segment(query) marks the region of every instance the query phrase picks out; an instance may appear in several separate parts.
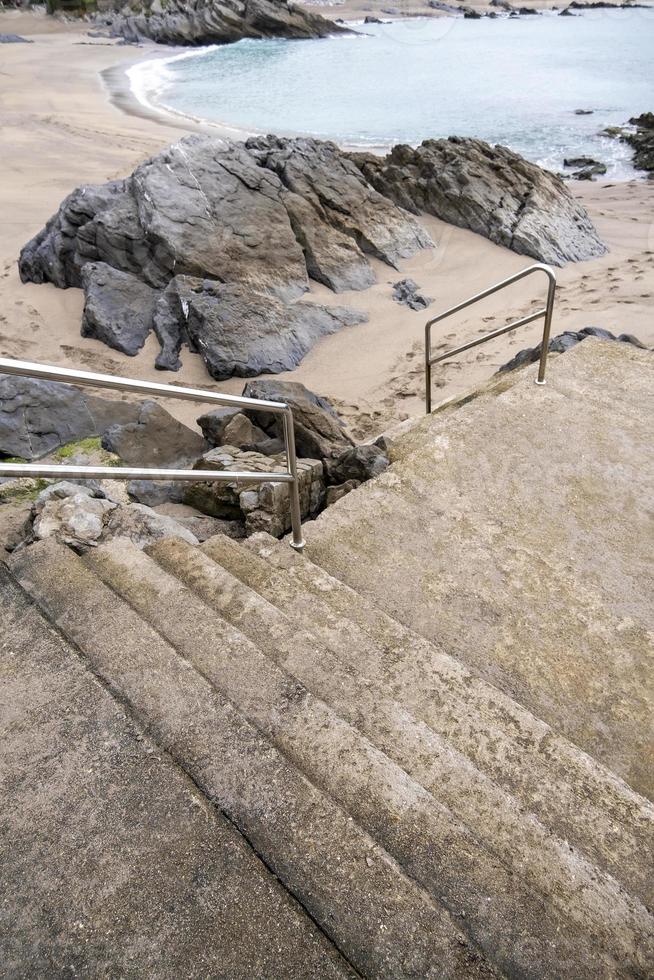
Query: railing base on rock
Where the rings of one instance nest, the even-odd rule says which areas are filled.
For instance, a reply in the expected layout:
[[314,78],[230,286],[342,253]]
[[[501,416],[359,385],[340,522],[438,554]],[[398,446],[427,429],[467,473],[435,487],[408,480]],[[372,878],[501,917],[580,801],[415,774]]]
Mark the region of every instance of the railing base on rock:
[[133,480],[166,480],[191,482],[210,481],[288,484],[291,522],[291,547],[300,552],[305,547],[302,534],[298,471],[292,410],[286,403],[230,395],[196,389],[80,371],[29,362],[0,358],[0,373],[124,392],[186,400],[281,414],[287,467],[285,472],[267,472],[120,467],[80,466],[57,464],[0,463],[0,477],[34,477],[51,478]]

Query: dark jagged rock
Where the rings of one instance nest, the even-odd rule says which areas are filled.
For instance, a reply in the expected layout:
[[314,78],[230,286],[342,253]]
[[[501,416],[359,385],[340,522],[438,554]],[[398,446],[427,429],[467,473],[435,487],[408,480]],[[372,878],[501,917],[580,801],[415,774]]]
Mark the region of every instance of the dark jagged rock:
[[126,424],[135,420],[139,414],[142,405],[136,401],[131,403],[94,396],[68,385],[41,380],[0,375],[0,457],[19,457],[28,461],[38,459],[65,445],[87,438],[101,436],[112,424]]
[[276,37],[302,39],[351,32],[305,8],[283,0],[164,0],[135,0],[126,8],[117,3],[118,10],[97,15],[96,22],[109,27],[112,34],[130,41],[136,41],[147,38],[162,44],[183,45],[198,45],[230,43],[245,38],[259,38]]
[[415,213],[423,211],[456,225],[470,229],[517,252],[556,265],[604,254],[606,250],[583,207],[572,196],[561,179],[502,146],[493,147],[480,140],[453,137],[440,140],[426,140],[416,148],[398,144],[386,158],[360,153],[351,155],[373,186],[400,206]]
[[[603,340],[616,341],[630,344],[641,349],[648,349],[635,336],[623,333],[617,336],[604,328],[589,326],[577,332],[567,331],[550,339],[548,346],[548,353],[563,353],[590,337]],[[532,348],[526,348],[519,352],[508,362],[499,368],[499,372],[510,371],[538,361],[541,355],[542,343]]]
[[632,147],[634,151],[633,163],[635,168],[651,172],[654,171],[654,113],[648,112],[637,117],[633,117],[629,120],[630,124],[636,127],[636,133],[626,132],[621,139]]
[[[82,285],[84,267],[92,262],[97,268],[84,274],[89,285],[100,269],[108,279],[115,272],[102,300],[102,315],[88,325],[95,335],[130,353],[138,341],[123,336],[130,321],[131,295],[137,288],[130,275],[157,292],[152,324],[162,347],[155,366],[177,371],[184,343],[199,350],[215,378],[294,368],[318,336],[334,331],[341,323],[360,322],[354,314],[317,307],[285,307],[308,289],[310,277],[337,290],[367,288],[375,279],[369,255],[392,265],[432,242],[417,221],[369,186],[357,166],[333,144],[308,139],[286,140],[271,137],[252,140],[245,145],[205,136],[188,136],[139,166],[129,178],[99,187],[80,187],[69,196],[46,226],[21,252],[19,267],[22,281],[51,282],[62,288]],[[251,315],[249,328],[236,335],[236,314]],[[139,337],[146,331],[151,294],[143,290],[146,299]],[[260,345],[253,343],[254,317],[262,316]],[[219,294],[223,309],[218,315],[216,299]],[[280,331],[281,316],[288,324]]]
[[601,176],[607,173],[607,166],[598,162],[588,166],[586,166],[572,173],[572,178],[578,180],[592,180],[596,176]]
[[564,167],[575,168],[591,166],[598,164],[598,161],[592,158],[585,156],[579,156],[581,157],[565,158],[564,161]]
[[393,286],[393,299],[397,302],[407,306],[414,311],[426,309],[433,301],[430,297],[426,297],[418,292],[419,288],[415,281],[409,278],[397,282]]
[[219,381],[235,376],[250,377],[265,373],[277,373],[294,369],[320,336],[333,333],[345,325],[353,325],[367,320],[367,314],[341,307],[331,307],[305,302],[288,305],[267,294],[237,285],[222,284],[205,280],[190,280],[185,283],[185,331],[191,344],[203,359],[211,376]]
[[336,458],[326,461],[325,466],[329,484],[341,485],[350,481],[363,482],[377,476],[389,466],[389,459],[379,446],[372,444],[370,445],[360,445],[347,449]]
[[124,425],[114,425],[105,432],[102,438],[103,448],[118,455],[125,464],[152,467],[168,467],[185,468],[195,463],[207,449],[208,445],[200,434],[179,422],[157,403],[146,400],[141,406],[137,419]]
[[94,338],[130,356],[135,356],[142,347],[153,326],[153,316],[158,293],[129,273],[121,272],[104,263],[88,263],[82,267],[82,283],[85,294],[85,304],[81,330],[82,336]]
[[[317,459],[325,459],[337,456],[353,445],[353,441],[347,433],[335,410],[328,400],[315,394],[300,383],[266,379],[249,382],[243,389],[244,396],[258,399],[285,402],[292,408],[297,451],[300,456]],[[270,436],[280,438],[283,434],[281,419],[278,414],[248,410],[247,414]]]
[[375,280],[365,256],[370,255],[392,266],[432,243],[427,233],[363,180],[360,169],[333,143],[301,138],[291,140],[273,136],[248,139],[246,146],[261,165],[278,176],[287,192],[284,199],[296,236],[304,251],[309,276],[337,291],[366,288]]

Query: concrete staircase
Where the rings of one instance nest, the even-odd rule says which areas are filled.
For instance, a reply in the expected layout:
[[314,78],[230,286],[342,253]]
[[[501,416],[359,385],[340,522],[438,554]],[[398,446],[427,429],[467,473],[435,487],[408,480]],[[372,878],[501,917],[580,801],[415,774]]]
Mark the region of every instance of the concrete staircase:
[[[649,977],[654,971],[654,920],[651,642],[654,367],[650,354],[589,340],[553,363],[547,388],[534,387],[532,371],[522,372],[418,424],[399,445],[396,462],[383,476],[352,493],[305,527],[309,546],[302,556],[263,534],[242,544],[218,535],[198,549],[171,538],[142,551],[121,539],[80,557],[49,540],[12,556],[7,608],[32,598],[81,672],[89,671],[161,750],[176,778],[186,778],[209,812],[252,846],[259,875],[292,901],[280,932],[280,955],[285,955],[290,916],[307,951],[304,976],[431,977]],[[204,971],[205,976],[296,976],[290,944],[288,969],[242,961],[242,970]],[[236,876],[247,885],[251,872],[243,865]]]

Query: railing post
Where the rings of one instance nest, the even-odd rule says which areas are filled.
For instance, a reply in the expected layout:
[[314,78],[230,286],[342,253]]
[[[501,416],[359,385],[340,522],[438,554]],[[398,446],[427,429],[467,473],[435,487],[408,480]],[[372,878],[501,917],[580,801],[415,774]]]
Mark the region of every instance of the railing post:
[[538,375],[536,383],[540,385],[545,385],[545,377],[551,328],[553,314],[556,285],[556,278],[553,272],[549,269],[544,269],[548,277],[548,289],[545,318],[540,357]]
[[431,322],[428,322],[425,327],[425,397],[426,415],[431,414],[432,400],[432,376],[431,353]]
[[299,484],[295,443],[294,427],[292,410],[287,406],[282,417],[288,470],[293,478],[293,482],[289,484],[289,495],[292,535],[290,544],[294,550],[301,552],[305,545],[302,533],[301,511],[299,493]]

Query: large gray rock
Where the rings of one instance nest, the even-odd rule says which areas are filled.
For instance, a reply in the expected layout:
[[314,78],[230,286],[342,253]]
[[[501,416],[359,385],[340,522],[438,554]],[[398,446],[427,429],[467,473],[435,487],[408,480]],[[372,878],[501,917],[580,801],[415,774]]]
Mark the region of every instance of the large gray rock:
[[110,347],[130,356],[136,355],[143,346],[153,326],[153,316],[158,293],[131,274],[119,271],[104,263],[87,263],[82,268],[81,275],[85,296],[85,303],[81,330],[82,336],[100,340]]
[[[375,280],[369,255],[391,264],[432,242],[413,217],[373,190],[355,165],[333,144],[312,140],[256,139],[244,145],[204,135],[188,136],[141,164],[129,178],[102,186],[82,186],[69,195],[41,232],[20,252],[19,269],[23,282],[51,282],[61,287],[86,285],[90,294],[85,329],[130,354],[147,330],[153,299],[153,326],[162,347],[155,366],[177,371],[183,344],[194,346],[204,355],[216,378],[233,371],[247,376],[264,371],[282,371],[295,366],[317,337],[336,328],[344,315],[308,308],[287,312],[285,307],[308,290],[310,277],[337,290],[366,288]],[[247,295],[255,318],[268,296],[277,301],[263,324],[261,348],[252,351],[251,330],[243,330],[240,341],[227,321],[245,311]],[[217,325],[211,289],[226,307]],[[217,357],[216,343],[223,345],[225,322],[230,333],[224,358]],[[158,293],[139,293],[131,275]],[[143,309],[130,334],[131,311],[140,305]],[[280,338],[276,337],[281,316],[291,323]],[[106,278],[102,291],[91,288],[100,274]],[[203,345],[205,328],[217,340]],[[238,300],[230,298],[229,288],[241,289]],[[106,266],[126,275],[110,276]]]
[[136,420],[123,425],[112,426],[104,434],[102,440],[103,448],[116,454],[127,465],[150,467],[185,468],[193,465],[209,447],[200,434],[179,422],[157,403],[146,400],[142,405]]
[[[337,456],[353,445],[353,441],[347,433],[335,410],[328,400],[315,394],[298,382],[285,382],[273,379],[249,382],[243,389],[243,395],[254,398],[288,403],[293,412],[295,438],[298,455],[321,460]],[[273,413],[248,410],[248,413],[265,432],[274,437],[282,437],[283,430],[280,416]]]
[[367,314],[342,307],[332,307],[306,302],[287,304],[271,296],[240,285],[228,285],[205,280],[190,280],[185,280],[185,333],[192,348],[200,354],[210,375],[218,381],[234,376],[249,377],[264,373],[277,373],[294,369],[319,338],[335,332],[343,326],[367,321]]
[[278,176],[289,193],[283,198],[297,238],[302,246],[310,276],[337,291],[366,288],[374,282],[374,275],[364,255],[371,255],[392,266],[422,248],[433,244],[426,232],[362,179],[361,171],[333,143],[304,138],[290,139],[268,136],[248,139],[246,146],[259,162]]
[[458,226],[469,229],[519,253],[556,265],[587,259],[604,254],[606,250],[582,205],[574,199],[562,180],[502,146],[493,146],[476,139],[451,137],[447,139],[426,140],[417,148],[397,144],[386,157],[376,157],[370,154],[351,154],[363,174],[376,189],[409,211],[428,213]]
[[116,1],[116,12],[106,12],[95,18],[99,23],[110,26],[112,32],[130,41],[148,38],[162,44],[191,45],[234,42],[242,38],[261,38],[270,37],[301,38],[324,37],[330,34],[349,33],[346,29],[303,7],[281,0],[165,0],[133,0],[128,7]]
[[38,459],[69,443],[101,435],[113,424],[126,424],[138,418],[142,403],[107,399],[91,395],[70,385],[34,379],[0,375],[0,456],[17,456],[29,461]]

